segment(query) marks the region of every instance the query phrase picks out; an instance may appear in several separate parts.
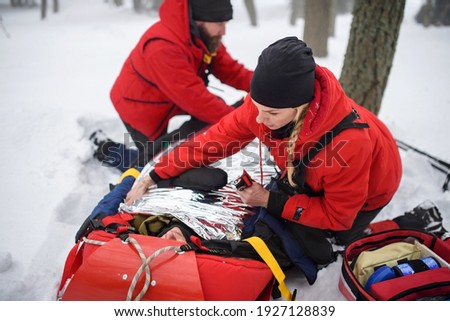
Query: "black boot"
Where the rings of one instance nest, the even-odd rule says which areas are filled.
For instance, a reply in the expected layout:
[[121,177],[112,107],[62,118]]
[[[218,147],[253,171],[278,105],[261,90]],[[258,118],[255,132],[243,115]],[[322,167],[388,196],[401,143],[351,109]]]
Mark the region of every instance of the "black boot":
[[93,157],[99,161],[103,163],[109,164],[112,166],[114,165],[109,163],[115,163],[115,160],[109,156],[110,152],[113,148],[118,148],[119,144],[114,142],[105,135],[101,129],[95,131],[90,135],[89,139],[92,143],[93,147]]
[[437,208],[435,204],[430,201],[425,201],[417,206],[411,211],[407,212],[403,215],[392,219],[398,224],[400,228],[410,228],[422,230],[426,231],[440,237],[447,232],[443,226],[442,222],[443,220],[438,208]]

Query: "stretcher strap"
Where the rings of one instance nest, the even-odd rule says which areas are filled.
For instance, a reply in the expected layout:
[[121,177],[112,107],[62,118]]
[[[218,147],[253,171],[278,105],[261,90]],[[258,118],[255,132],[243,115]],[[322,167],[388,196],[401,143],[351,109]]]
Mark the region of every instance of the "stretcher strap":
[[122,174],[120,178],[118,183],[121,183],[124,178],[128,176],[133,176],[136,180],[140,174],[140,172],[135,168],[130,168]]
[[265,243],[261,238],[254,236],[243,240],[253,245],[252,246],[257,252],[271,270],[275,278],[279,282],[278,288],[285,299],[289,301],[295,301],[295,291],[293,296],[286,285],[284,281],[285,279],[285,275],[282,270],[278,263]]

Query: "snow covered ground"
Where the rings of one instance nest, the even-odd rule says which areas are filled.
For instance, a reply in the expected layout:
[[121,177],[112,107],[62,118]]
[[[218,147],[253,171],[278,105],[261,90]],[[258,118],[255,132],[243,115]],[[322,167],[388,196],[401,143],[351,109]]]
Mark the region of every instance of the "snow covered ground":
[[[108,184],[117,180],[119,175],[115,170],[101,166],[92,160],[88,136],[94,130],[100,128],[114,139],[123,139],[124,129],[109,100],[109,91],[127,55],[145,29],[157,19],[157,15],[134,14],[129,7],[116,8],[100,0],[62,0],[59,14],[49,13],[46,21],[40,21],[38,8],[11,8],[7,0],[0,0],[0,14],[5,28],[0,27],[0,106],[3,116],[0,120],[2,156],[0,160],[2,213],[0,217],[0,300],[54,301],[66,256],[74,243],[74,236],[80,225],[108,189]],[[397,138],[450,162],[450,148],[447,140],[450,121],[450,81],[448,75],[450,64],[450,28],[424,27],[416,24],[413,18],[422,1],[408,0],[395,59],[380,114]],[[256,1],[260,24],[257,28],[251,27],[242,1],[233,0],[235,11],[234,20],[229,23],[225,43],[232,54],[250,68],[254,68],[259,54],[271,42],[288,35],[302,36],[302,20],[294,27],[289,25],[289,1]],[[450,192],[442,193],[444,175],[433,169],[423,156],[403,151],[404,175],[398,193],[378,218],[394,218],[427,199],[435,202],[442,212],[446,228],[450,230]],[[317,282],[311,287],[300,277],[288,273],[288,286],[299,289],[298,300],[344,300],[337,288],[340,265],[339,261],[320,271]],[[337,17],[336,37],[329,40],[329,57],[316,60],[339,75],[343,62],[352,15],[348,14]],[[242,94],[225,89],[227,100],[233,101]]]

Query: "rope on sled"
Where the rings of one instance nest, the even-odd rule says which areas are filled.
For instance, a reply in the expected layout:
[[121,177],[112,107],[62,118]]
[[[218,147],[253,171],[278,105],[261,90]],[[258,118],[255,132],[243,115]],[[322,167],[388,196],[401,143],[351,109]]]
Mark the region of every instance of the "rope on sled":
[[147,290],[150,285],[150,269],[148,265],[147,263],[146,265],[146,259],[145,254],[138,242],[133,238],[128,236],[127,241],[128,241],[134,246],[137,251],[142,262],[141,266],[135,275],[130,286],[128,291],[126,300],[131,302],[132,298],[132,294],[135,288],[137,281],[139,278],[142,272],[143,268],[145,268],[145,283],[143,288],[136,298],[134,299],[136,300],[140,300]]
[[[162,254],[168,251],[173,251],[177,253],[182,253],[183,251],[177,246],[168,246],[160,249],[156,251],[150,256],[147,259],[142,248],[136,240],[128,235],[126,241],[131,243],[137,251],[142,262],[140,267],[133,278],[128,291],[126,299],[128,301],[134,300],[135,301],[139,301],[147,292],[151,282],[151,274],[149,264],[153,259]],[[145,269],[145,282],[143,287],[139,294],[133,300],[132,295],[135,289],[137,283],[143,271]],[[86,243],[101,246],[107,243],[102,241],[91,240],[84,237],[83,240]]]
[[145,283],[142,289],[138,295],[134,299],[134,301],[139,301],[145,294],[150,286],[151,276],[149,264],[154,258],[168,251],[174,251],[178,253],[182,252],[178,246],[168,246],[155,251],[152,255],[147,258],[146,259],[145,254],[138,242],[132,237],[128,237],[127,241],[129,241],[135,248],[137,250],[142,262],[142,264],[136,273],[131,283],[128,291],[126,300],[129,301],[133,300],[132,295],[136,286],[137,282],[139,279],[144,269],[145,269]]
[[83,237],[83,242],[90,244],[101,246],[107,243],[108,242],[99,241],[88,239],[85,237]]

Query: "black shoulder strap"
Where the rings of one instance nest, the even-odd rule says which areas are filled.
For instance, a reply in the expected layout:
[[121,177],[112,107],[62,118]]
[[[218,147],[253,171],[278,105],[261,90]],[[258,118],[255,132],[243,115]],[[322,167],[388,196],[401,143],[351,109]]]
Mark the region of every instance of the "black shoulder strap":
[[341,132],[346,129],[353,128],[369,128],[369,125],[366,123],[355,123],[354,121],[360,118],[356,110],[352,107],[352,112],[343,119],[332,129],[323,135],[315,145],[309,149],[305,156],[299,161],[294,161],[294,166],[296,167],[295,180],[298,185],[297,193],[301,193],[306,194],[309,196],[319,196],[323,195],[323,191],[315,192],[305,183],[306,177],[304,168],[305,169],[312,159],[331,142],[334,137],[335,137]]
[[316,144],[308,150],[308,151],[301,161],[294,162],[295,167],[306,167],[314,157],[330,143],[334,137],[335,137],[345,129],[354,128],[369,128],[369,125],[366,123],[355,123],[354,121],[360,118],[359,114],[357,113],[355,109],[352,109],[352,112],[343,119],[332,129],[324,134]]

